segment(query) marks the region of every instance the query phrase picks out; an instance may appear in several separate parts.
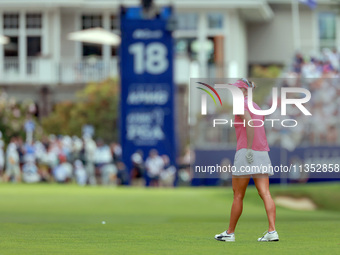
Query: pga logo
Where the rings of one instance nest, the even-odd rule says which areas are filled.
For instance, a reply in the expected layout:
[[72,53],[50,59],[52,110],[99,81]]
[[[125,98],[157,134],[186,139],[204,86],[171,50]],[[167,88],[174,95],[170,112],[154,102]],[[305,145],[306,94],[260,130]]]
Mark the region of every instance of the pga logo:
[[[296,88],[288,87],[286,88],[281,88],[281,115],[286,116],[287,114],[287,105],[290,104],[294,105],[305,115],[313,115],[302,105],[308,102],[311,98],[311,94],[309,90],[302,88]],[[244,96],[242,90],[235,86],[227,84],[215,84],[214,88],[209,85],[201,82],[196,82],[205,86],[211,90],[215,94],[219,100],[220,104],[222,105],[221,99],[219,95],[215,89],[227,89],[231,92],[233,99],[233,115],[244,115]],[[248,107],[250,111],[254,114],[259,115],[269,115],[273,113],[277,108],[278,104],[278,88],[272,88],[272,96],[273,100],[271,108],[266,110],[259,110],[255,109],[252,103],[252,96],[253,98],[252,88],[248,88]],[[201,95],[201,114],[206,116],[207,112],[207,95],[208,94],[214,101],[216,105],[216,101],[211,92],[206,89],[201,88],[197,87],[207,93]],[[306,96],[302,98],[287,98],[287,93],[301,93]]]

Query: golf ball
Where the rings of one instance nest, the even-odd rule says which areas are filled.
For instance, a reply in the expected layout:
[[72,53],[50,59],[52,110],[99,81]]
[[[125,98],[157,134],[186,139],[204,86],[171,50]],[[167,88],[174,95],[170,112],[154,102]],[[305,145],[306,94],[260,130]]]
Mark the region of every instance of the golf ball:
[[104,221],[102,221],[102,224],[106,224],[106,222]]

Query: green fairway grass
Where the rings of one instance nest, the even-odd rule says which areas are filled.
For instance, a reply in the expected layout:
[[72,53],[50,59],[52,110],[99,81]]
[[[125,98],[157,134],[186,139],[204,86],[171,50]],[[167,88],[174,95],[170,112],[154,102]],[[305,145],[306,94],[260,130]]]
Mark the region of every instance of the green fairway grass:
[[[227,229],[232,197],[232,188],[188,188],[166,189],[92,187],[80,187],[72,185],[32,185],[0,184],[0,255],[13,254],[17,255],[26,254],[65,254],[69,255],[78,254],[226,254],[340,254],[340,212],[334,207],[325,206],[315,211],[296,211],[277,207],[277,228],[280,238],[280,242],[262,243],[256,241],[267,228],[267,221],[262,202],[253,186],[248,188],[244,203],[244,210],[236,231],[236,243],[219,242],[214,240],[214,235]],[[283,193],[298,189],[302,194],[332,194],[331,203],[339,203],[340,184],[307,184],[309,185],[288,187],[272,186],[273,193]]]

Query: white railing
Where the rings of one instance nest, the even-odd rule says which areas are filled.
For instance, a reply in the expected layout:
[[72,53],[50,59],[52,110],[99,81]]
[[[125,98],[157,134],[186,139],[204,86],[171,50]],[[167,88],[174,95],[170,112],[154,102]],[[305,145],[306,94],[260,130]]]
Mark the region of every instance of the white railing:
[[109,77],[118,77],[118,62],[116,58],[106,62],[99,60],[86,60],[78,62],[70,61],[64,61],[60,67],[60,74],[59,72],[60,83],[65,84],[81,83],[94,82],[101,81]]
[[1,71],[0,79],[1,81],[5,81],[12,82],[18,79],[20,74],[18,58],[5,58],[5,60],[3,64],[2,73]]
[[53,62],[48,59],[40,58],[27,58],[26,64],[21,64],[18,58],[13,57],[9,58],[5,58],[3,64],[2,68],[0,70],[0,83],[12,83],[25,84],[27,83],[32,84],[52,83],[55,81],[56,77],[55,65],[53,65]]
[[[101,81],[106,79],[109,77],[119,77],[119,67],[117,58],[113,58],[107,61],[91,58],[81,61],[67,60],[63,60],[59,63],[54,62],[52,59],[46,58],[27,58],[26,64],[23,65],[19,60],[19,58],[5,58],[1,66],[0,62],[0,84],[19,84],[23,85],[27,84],[42,85],[71,84],[78,84]],[[175,83],[180,84],[188,84],[190,77],[195,77],[199,76],[199,67],[197,63],[186,57],[177,56],[175,59],[175,64],[174,68],[175,74]]]
[[57,77],[56,69],[57,65],[52,61],[50,59],[42,58],[28,58],[27,61],[26,69],[24,70],[25,78],[31,83],[39,83],[37,84],[46,83],[53,83],[56,81]]
[[50,85],[57,84],[69,84],[94,82],[103,80],[109,77],[116,77],[118,74],[118,62],[116,58],[106,62],[100,60],[90,61],[86,60],[77,62],[75,61],[62,61],[59,64],[50,59],[42,58],[27,58],[26,65],[21,63],[18,58],[4,58],[3,64],[0,67],[0,83],[13,84],[37,84],[35,85],[44,84]]

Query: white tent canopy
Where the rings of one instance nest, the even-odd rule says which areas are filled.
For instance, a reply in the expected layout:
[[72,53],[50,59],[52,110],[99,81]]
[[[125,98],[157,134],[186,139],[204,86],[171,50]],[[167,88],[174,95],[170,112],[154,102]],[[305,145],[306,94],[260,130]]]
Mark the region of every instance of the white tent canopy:
[[70,40],[84,42],[96,44],[104,44],[108,45],[117,46],[120,44],[121,40],[120,36],[110,32],[102,28],[92,28],[84,30],[80,31],[74,32],[68,34],[68,39]]
[[5,44],[9,43],[9,38],[5,36],[0,35],[0,44]]

